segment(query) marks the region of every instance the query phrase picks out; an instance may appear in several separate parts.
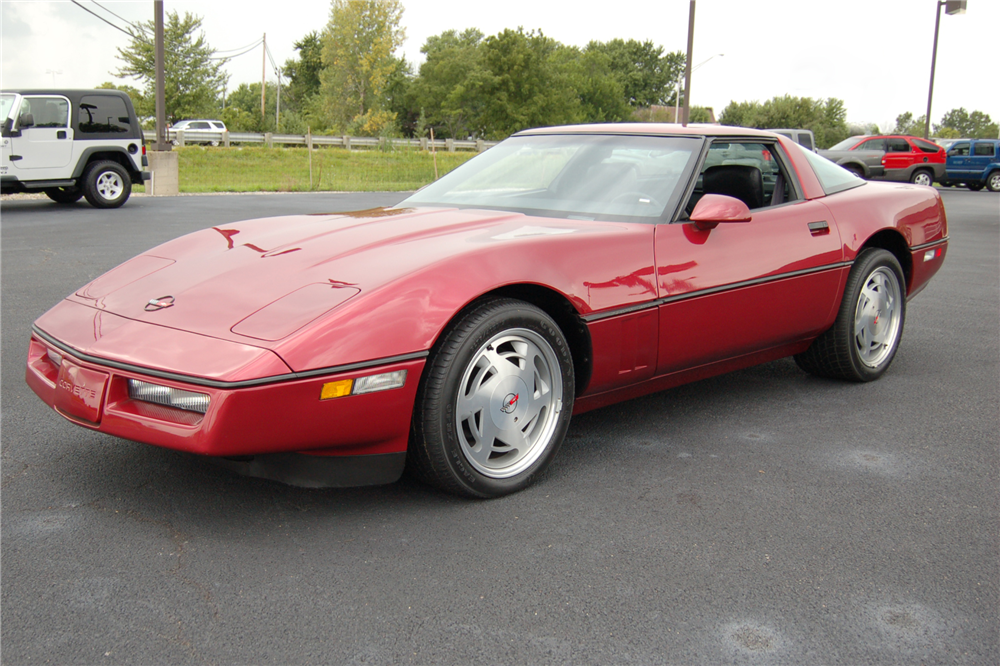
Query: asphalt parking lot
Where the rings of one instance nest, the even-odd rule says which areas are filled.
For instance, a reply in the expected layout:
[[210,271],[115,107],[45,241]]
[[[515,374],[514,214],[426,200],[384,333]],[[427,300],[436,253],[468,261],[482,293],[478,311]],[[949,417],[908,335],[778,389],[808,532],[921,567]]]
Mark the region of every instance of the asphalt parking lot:
[[406,479],[390,486],[341,490],[304,490],[237,476],[190,456],[92,433],[62,420],[35,398],[22,379],[31,322],[72,290],[144,249],[192,230],[228,221],[288,213],[349,210],[395,203],[399,194],[292,194],[134,198],[117,211],[4,198],[2,202],[2,485],[0,489],[0,661],[11,664],[1000,664],[1000,193],[943,190],[952,238],[945,266],[929,287],[909,304],[901,349],[887,375],[873,384],[853,385],[808,377],[789,358],[575,417],[566,443],[548,474],[527,491],[495,501],[468,501],[446,496]]

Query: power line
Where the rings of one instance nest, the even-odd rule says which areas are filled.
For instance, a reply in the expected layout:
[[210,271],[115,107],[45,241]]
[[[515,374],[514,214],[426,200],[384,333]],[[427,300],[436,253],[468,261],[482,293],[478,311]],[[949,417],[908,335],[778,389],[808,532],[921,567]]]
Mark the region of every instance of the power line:
[[271,62],[272,66],[275,71],[276,75],[279,75],[280,68],[276,65],[271,53],[269,49],[265,43],[265,51],[270,62]]
[[227,60],[227,61],[245,54],[253,50],[258,46],[259,46],[262,40],[258,40],[258,42],[252,45],[241,52],[233,55],[227,56],[209,57],[208,60]]
[[226,53],[234,51],[240,51],[244,49],[251,49],[261,44],[263,40],[262,38],[248,45],[228,50],[216,50],[215,53]]
[[76,0],[71,0],[71,2],[100,20],[106,23],[117,30],[118,30],[131,37],[134,36],[129,31],[124,29],[102,17],[89,9],[85,7]]
[[91,2],[110,14],[123,21],[133,28],[144,33],[147,31],[141,24],[137,25],[131,22],[112,11],[106,7],[102,5],[95,0],[91,0]]

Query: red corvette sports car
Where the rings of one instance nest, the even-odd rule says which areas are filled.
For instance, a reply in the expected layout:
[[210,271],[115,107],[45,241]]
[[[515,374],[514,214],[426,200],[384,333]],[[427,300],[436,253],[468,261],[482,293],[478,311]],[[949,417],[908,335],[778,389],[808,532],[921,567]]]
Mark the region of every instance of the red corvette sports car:
[[245,473],[307,486],[391,483],[408,466],[421,478],[447,491],[474,497],[494,497],[523,488],[554,459],[574,413],[792,354],[805,372],[854,381],[873,381],[888,369],[901,340],[907,303],[942,266],[949,241],[945,211],[935,189],[907,184],[870,183],[773,133],[729,127],[622,124],[538,129],[520,132],[390,209],[254,220],[205,229],[151,249],[81,287],[35,322],[25,374],[33,391],[73,423],[116,436],[217,458]]

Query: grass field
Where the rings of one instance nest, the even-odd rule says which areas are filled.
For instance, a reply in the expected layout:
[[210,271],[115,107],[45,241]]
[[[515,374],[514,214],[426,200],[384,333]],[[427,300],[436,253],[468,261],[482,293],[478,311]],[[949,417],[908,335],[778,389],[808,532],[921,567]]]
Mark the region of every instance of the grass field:
[[[309,151],[302,147],[277,148],[257,147],[190,147],[174,148],[179,157],[179,187],[181,193],[276,191],[281,192],[324,191],[408,191],[415,190],[434,180],[434,156],[429,152],[415,149],[377,150],[348,150],[340,148],[320,148],[312,151],[312,179],[310,183]],[[437,152],[436,157],[439,177],[476,155],[471,151],[456,152]],[[145,188],[137,187],[136,192],[142,192]]]

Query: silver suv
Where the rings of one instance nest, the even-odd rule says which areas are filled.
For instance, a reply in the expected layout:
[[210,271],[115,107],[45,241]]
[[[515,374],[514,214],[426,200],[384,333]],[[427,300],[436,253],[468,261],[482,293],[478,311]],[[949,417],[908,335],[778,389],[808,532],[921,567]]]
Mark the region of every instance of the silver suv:
[[114,90],[17,90],[0,92],[0,119],[2,123],[0,159],[0,190],[3,194],[40,191],[59,204],[71,204],[84,196],[91,205],[101,208],[117,208],[128,200],[133,184],[141,184],[151,176],[143,168],[148,166],[142,132],[128,94]]
[[219,120],[181,120],[171,126],[169,134],[172,138],[173,145],[182,145],[194,143],[208,144],[217,147],[224,139],[224,133],[228,131],[223,121]]

